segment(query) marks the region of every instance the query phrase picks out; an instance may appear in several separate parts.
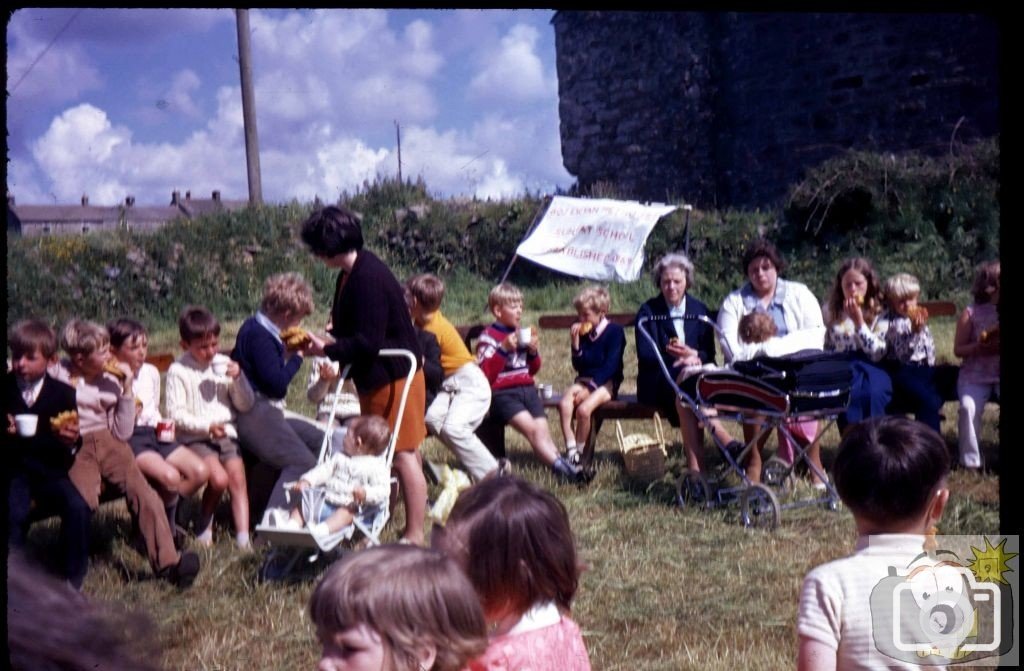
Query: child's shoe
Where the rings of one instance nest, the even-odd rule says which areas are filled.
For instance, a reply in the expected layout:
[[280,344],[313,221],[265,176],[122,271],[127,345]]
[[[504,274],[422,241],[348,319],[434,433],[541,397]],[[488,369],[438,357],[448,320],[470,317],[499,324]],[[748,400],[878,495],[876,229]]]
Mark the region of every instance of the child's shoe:
[[577,468],[581,466],[582,460],[582,454],[578,447],[572,446],[567,451],[565,458],[569,464]]
[[583,483],[587,482],[586,475],[580,467],[571,464],[560,456],[551,467],[557,479],[564,482],[575,483]]

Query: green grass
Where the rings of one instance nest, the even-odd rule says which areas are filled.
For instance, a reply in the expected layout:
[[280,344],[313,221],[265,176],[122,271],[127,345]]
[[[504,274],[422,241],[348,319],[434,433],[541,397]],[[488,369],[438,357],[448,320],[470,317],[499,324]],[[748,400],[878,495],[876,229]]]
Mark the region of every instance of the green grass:
[[[814,565],[850,553],[856,533],[848,511],[808,507],[784,510],[777,531],[747,530],[739,524],[736,504],[709,511],[677,508],[669,481],[645,487],[625,482],[612,426],[603,427],[597,448],[597,477],[587,488],[558,485],[517,434],[507,432],[508,450],[516,473],[557,493],[570,513],[582,559],[587,565],[572,613],[582,628],[595,670],[770,669],[793,667],[796,651],[795,623],[798,593],[803,575]],[[315,581],[315,572],[296,584],[261,583],[255,578],[266,548],[247,555],[233,549],[226,507],[219,518],[214,548],[199,549],[204,567],[193,589],[181,593],[151,578],[145,560],[125,543],[130,530],[123,502],[106,504],[94,525],[92,561],[84,592],[118,607],[143,612],[156,622],[166,668],[191,670],[294,669],[314,667],[319,650],[304,607]],[[989,405],[982,447],[997,471],[979,475],[956,471],[950,476],[951,500],[940,528],[942,533],[997,532],[999,511],[997,463],[999,408]],[[571,380],[566,333],[543,331],[540,340],[545,363],[537,378],[563,388]],[[450,296],[452,305],[445,310],[456,324],[485,318],[477,300],[481,286]],[[34,527],[30,544],[43,554],[57,542],[52,521]],[[952,319],[935,319],[932,324],[941,354],[951,359]],[[305,367],[290,391],[289,406],[297,411],[312,411],[304,397]],[[427,459],[455,463],[447,450],[431,437],[422,448]],[[177,335],[171,332],[154,332],[152,351],[176,350]],[[568,283],[544,300],[568,310],[575,286]],[[955,403],[945,407],[944,437],[956,448]],[[839,437],[832,427],[824,438],[824,463],[831,463]],[[401,505],[383,536],[392,541],[404,522]],[[228,349],[239,323],[225,323],[221,343]],[[648,422],[623,422],[625,432],[652,432]],[[635,349],[630,331],[625,369],[635,371]],[[534,309],[525,314],[524,323],[535,323],[540,313]],[[635,392],[635,381],[628,375],[623,392]],[[679,452],[678,435],[671,435],[673,456]],[[548,416],[559,446],[556,415]],[[323,323],[322,316],[310,318],[310,325]]]

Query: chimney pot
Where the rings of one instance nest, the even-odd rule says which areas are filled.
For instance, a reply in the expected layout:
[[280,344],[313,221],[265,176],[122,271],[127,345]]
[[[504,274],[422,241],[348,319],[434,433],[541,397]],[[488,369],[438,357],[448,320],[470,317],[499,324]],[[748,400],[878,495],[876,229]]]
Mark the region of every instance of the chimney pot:
[[180,192],[176,190],[172,192],[172,196],[171,205],[177,206],[180,202]]
[[212,199],[215,201],[219,202],[221,198],[221,195],[219,190],[214,190],[212,193]]
[[135,202],[135,197],[130,195],[126,197],[125,202],[126,207],[133,207]]
[[190,200],[191,198],[190,190],[188,190],[187,192],[186,190],[185,198],[186,200]]
[[87,195],[83,194],[81,198],[81,205],[84,207],[89,205],[89,199]]

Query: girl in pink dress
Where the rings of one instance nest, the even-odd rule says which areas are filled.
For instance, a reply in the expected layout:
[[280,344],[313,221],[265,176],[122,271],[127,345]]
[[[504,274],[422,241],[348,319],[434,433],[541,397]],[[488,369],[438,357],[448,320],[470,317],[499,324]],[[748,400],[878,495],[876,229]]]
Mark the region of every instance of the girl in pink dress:
[[463,567],[479,597],[490,632],[487,651],[468,665],[466,671],[511,671],[528,668],[532,671],[590,671],[590,660],[579,628],[570,617],[570,607],[576,591],[581,570],[567,513],[561,502],[551,493],[514,476],[498,476],[483,480],[461,494],[444,528],[435,528],[431,535],[433,544]]

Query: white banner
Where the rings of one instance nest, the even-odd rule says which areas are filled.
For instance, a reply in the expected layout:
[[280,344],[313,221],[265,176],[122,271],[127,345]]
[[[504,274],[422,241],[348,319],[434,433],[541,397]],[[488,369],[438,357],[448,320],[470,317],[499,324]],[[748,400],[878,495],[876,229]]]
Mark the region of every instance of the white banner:
[[517,255],[539,264],[574,276],[597,280],[631,281],[638,278],[642,267],[644,244],[659,219],[677,208],[672,205],[645,205],[635,201],[620,201],[608,199],[586,199],[554,196],[543,218],[529,237],[518,246]]

